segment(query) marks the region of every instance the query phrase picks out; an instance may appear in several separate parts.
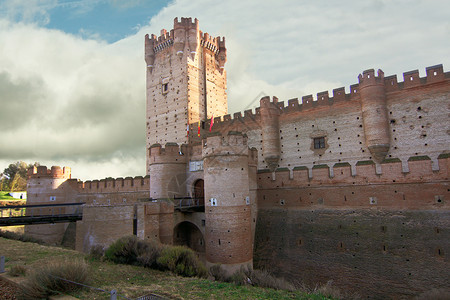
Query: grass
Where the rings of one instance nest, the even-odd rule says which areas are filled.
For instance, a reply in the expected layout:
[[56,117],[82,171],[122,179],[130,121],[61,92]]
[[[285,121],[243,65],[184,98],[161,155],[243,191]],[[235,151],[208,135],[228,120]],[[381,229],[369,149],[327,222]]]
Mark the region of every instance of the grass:
[[46,265],[36,269],[30,274],[22,285],[20,298],[29,299],[39,299],[46,298],[51,295],[57,295],[61,292],[69,294],[81,289],[84,286],[75,283],[80,283],[85,285],[89,283],[89,267],[83,259],[74,260],[70,258],[59,261],[51,261]]
[[[238,286],[231,283],[227,283],[212,281],[195,277],[185,277],[177,276],[169,272],[165,272],[137,266],[116,264],[106,261],[102,261],[72,250],[0,238],[0,247],[2,254],[7,258],[6,269],[7,273],[14,265],[23,265],[29,270],[36,269],[48,265],[51,261],[69,259],[85,259],[90,270],[90,285],[107,291],[116,289],[120,295],[130,298],[134,298],[152,293],[158,294],[173,299],[304,299],[330,299],[318,294],[308,294],[298,291],[293,292],[248,286]],[[110,299],[109,294],[89,289],[84,289],[80,291],[71,292],[72,296],[82,299]]]
[[[25,199],[17,199],[12,197],[8,195],[10,193],[7,191],[0,191],[0,202],[3,201],[16,201],[20,202],[21,201],[25,202],[27,200]],[[21,204],[16,204],[19,205]]]

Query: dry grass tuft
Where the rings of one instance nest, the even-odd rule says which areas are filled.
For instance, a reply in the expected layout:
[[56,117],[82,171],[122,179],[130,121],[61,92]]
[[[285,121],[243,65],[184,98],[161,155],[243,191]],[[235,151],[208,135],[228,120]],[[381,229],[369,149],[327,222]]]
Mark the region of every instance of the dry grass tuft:
[[26,275],[27,269],[25,266],[21,265],[13,265],[10,269],[8,274],[11,276],[15,277],[24,276]]
[[446,300],[450,299],[450,291],[449,291],[445,289],[432,289],[432,290],[425,292],[416,297],[416,300],[426,300],[430,299],[437,300]]
[[313,291],[315,294],[319,294],[323,296],[333,298],[340,299],[344,298],[344,296],[340,290],[336,287],[332,285],[333,281],[332,280],[328,280],[327,283],[317,288]]
[[22,284],[21,295],[21,299],[38,299],[47,298],[48,296],[60,293],[69,293],[82,288],[82,286],[74,283],[87,284],[88,282],[88,265],[82,260],[64,260],[62,261],[53,262],[41,268],[36,270],[28,276],[27,280]]
[[231,282],[237,285],[251,285],[259,287],[275,289],[276,290],[282,290],[293,291],[297,290],[294,285],[283,278],[279,278],[274,276],[265,270],[258,270],[250,268],[249,266],[245,267],[241,267],[240,269],[230,276],[227,275],[223,268],[219,265],[215,265],[210,268],[209,273],[216,281]]

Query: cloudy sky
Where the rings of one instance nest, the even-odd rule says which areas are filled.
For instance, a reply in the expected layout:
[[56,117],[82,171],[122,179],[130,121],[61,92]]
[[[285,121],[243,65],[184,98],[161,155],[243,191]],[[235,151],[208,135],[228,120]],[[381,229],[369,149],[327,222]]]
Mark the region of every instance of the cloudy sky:
[[357,83],[357,75],[366,69],[380,68],[388,75],[396,74],[401,82],[403,72],[418,69],[422,77],[426,67],[443,63],[445,72],[450,70],[450,2],[443,0],[368,0],[364,1],[236,0],[211,1],[207,0],[127,0],[0,0],[0,172],[12,162],[19,160],[72,167],[73,177],[84,180],[141,175],[145,175],[145,83],[144,34],[153,33],[159,35],[161,28],[172,29],[174,17],[197,17],[202,31],[226,37],[228,60],[227,64],[229,113],[256,106],[261,95],[275,95],[284,100],[345,86],[348,93],[350,84]]

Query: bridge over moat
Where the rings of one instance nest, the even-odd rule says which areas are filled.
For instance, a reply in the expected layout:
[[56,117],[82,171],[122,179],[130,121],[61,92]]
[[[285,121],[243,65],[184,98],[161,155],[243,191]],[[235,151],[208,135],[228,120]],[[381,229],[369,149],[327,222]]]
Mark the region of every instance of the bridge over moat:
[[64,203],[60,204],[45,204],[23,205],[0,207],[0,227],[3,226],[31,225],[36,224],[48,224],[59,223],[74,222],[82,220],[82,205],[85,203]]

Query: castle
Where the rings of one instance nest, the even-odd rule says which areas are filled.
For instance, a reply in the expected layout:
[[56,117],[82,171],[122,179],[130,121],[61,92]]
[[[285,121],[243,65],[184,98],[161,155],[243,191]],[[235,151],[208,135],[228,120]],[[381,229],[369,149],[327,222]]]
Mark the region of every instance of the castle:
[[147,73],[147,175],[143,177],[94,180],[84,182],[71,178],[70,168],[31,168],[28,174],[28,204],[45,203],[83,202],[83,220],[76,223],[26,226],[26,232],[51,242],[59,243],[73,239],[77,250],[87,252],[95,245],[107,246],[119,237],[133,234],[142,239],[156,239],[164,243],[186,245],[195,250],[208,266],[220,263],[230,273],[244,265],[269,268],[276,274],[314,284],[332,279],[337,286],[371,297],[409,297],[432,288],[449,288],[450,266],[448,259],[450,248],[449,218],[450,72],[445,73],[442,65],[426,68],[426,77],[419,77],[418,70],[404,73],[402,83],[394,76],[385,76],[381,70],[364,70],[347,95],[343,87],[334,89],[332,97],[326,92],[282,102],[276,98],[262,97],[258,109],[227,115],[225,38],[213,37],[200,31],[198,19],[175,18],[173,31],[145,37],[145,58]]

